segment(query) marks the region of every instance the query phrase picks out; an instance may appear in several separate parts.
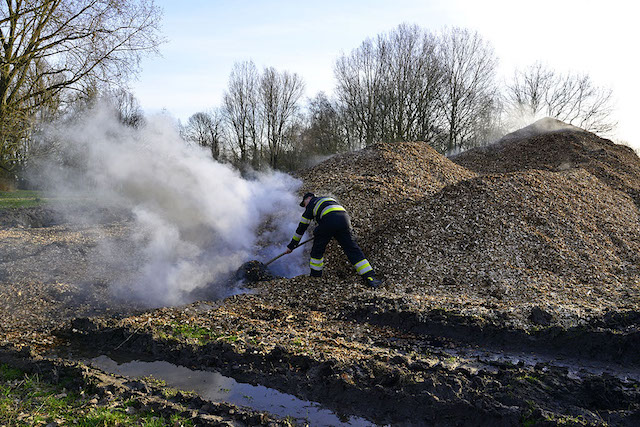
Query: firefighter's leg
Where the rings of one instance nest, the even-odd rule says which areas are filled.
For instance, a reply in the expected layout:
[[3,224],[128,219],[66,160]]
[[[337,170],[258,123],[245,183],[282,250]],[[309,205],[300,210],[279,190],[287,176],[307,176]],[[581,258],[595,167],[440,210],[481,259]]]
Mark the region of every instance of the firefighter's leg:
[[364,253],[354,239],[350,227],[348,217],[344,216],[344,223],[336,233],[335,237],[345,253],[349,260],[356,270],[358,274],[364,277],[374,277],[374,271],[369,262],[365,257]]
[[314,230],[314,239],[310,254],[310,275],[313,277],[321,277],[324,265],[324,254],[326,247],[332,236],[329,230],[326,226],[320,225]]

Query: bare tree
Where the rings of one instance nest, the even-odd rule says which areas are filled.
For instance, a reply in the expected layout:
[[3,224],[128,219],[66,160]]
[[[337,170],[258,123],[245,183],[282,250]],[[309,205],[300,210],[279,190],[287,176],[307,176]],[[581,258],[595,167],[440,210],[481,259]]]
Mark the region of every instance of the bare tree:
[[348,147],[345,140],[343,131],[344,127],[339,113],[334,105],[324,92],[319,92],[314,99],[309,100],[308,107],[308,122],[306,130],[304,132],[304,138],[308,143],[308,148],[314,153],[326,155],[335,153],[346,150]]
[[278,161],[286,133],[299,108],[298,103],[304,91],[304,84],[302,80],[297,74],[285,72],[280,73],[271,67],[265,69],[261,78],[260,91],[260,97],[267,144],[269,156],[269,165],[274,169],[278,168]]
[[259,161],[260,150],[261,128],[259,121],[258,101],[259,77],[255,64],[251,61],[236,63],[230,75],[228,91],[223,96],[223,113],[233,135],[233,145],[238,151],[237,156],[241,165],[245,166],[249,164],[251,147],[253,147],[253,154],[254,164]]
[[441,107],[437,101],[442,87],[443,72],[437,50],[437,37],[419,27],[402,24],[388,34],[381,34],[374,40],[368,39],[348,56],[344,55],[337,60],[335,68],[337,104],[336,109],[340,111],[347,126],[347,138],[359,140],[360,145],[367,145],[377,141],[396,141],[417,140],[432,141],[442,129]]
[[595,86],[588,75],[571,73],[559,74],[538,62],[523,71],[516,71],[512,82],[507,88],[507,99],[510,105],[512,115],[520,115],[532,119],[544,116],[552,117],[593,132],[604,133],[611,132],[617,124],[611,119],[612,108],[612,90]]
[[154,51],[160,42],[158,35],[160,11],[151,0],[6,0],[0,6],[0,156],[0,160],[5,166],[15,160],[20,142],[29,130],[38,111],[44,109],[56,109],[65,93],[71,90],[82,90],[88,82],[96,81],[108,84],[121,83],[137,71],[139,62],[144,53]]
[[386,62],[384,68],[388,74],[384,81],[382,101],[385,105],[384,109],[386,121],[383,127],[382,141],[403,141],[414,140],[430,141],[437,134],[439,109],[436,101],[442,85],[442,71],[436,54],[437,40],[431,33],[422,30],[417,26],[402,25],[388,35],[387,54],[382,57]]
[[334,73],[337,80],[336,94],[347,122],[351,124],[351,129],[356,139],[363,145],[369,145],[379,139],[380,122],[383,115],[380,110],[383,80],[384,76],[383,62],[379,57],[385,51],[381,45],[385,40],[379,36],[377,42],[370,39],[365,40],[358,49],[354,50],[350,56],[343,55],[335,62]]
[[122,88],[118,88],[108,92],[107,95],[116,112],[119,121],[125,125],[137,128],[141,126],[144,122],[144,116],[137,99],[131,92]]
[[516,71],[512,83],[507,86],[507,100],[515,107],[532,116],[539,114],[544,108],[545,99],[553,84],[555,77],[553,72],[545,68],[540,62],[534,64],[524,71]]
[[183,136],[186,140],[191,141],[203,147],[209,148],[213,159],[218,159],[220,155],[223,141],[223,121],[221,115],[217,110],[210,112],[198,112],[189,117],[187,123],[182,130]]
[[294,115],[291,121],[286,127],[282,140],[282,148],[278,157],[278,170],[291,172],[296,170],[303,166],[308,166],[309,155],[314,153],[309,148],[308,140],[305,135],[307,128],[304,115],[300,113]]
[[484,132],[482,128],[483,118],[492,115],[492,107],[497,106],[496,94],[498,93],[495,81],[495,75],[497,64],[497,59],[492,48],[489,43],[484,41],[478,33],[459,28],[453,28],[442,33],[439,50],[444,76],[443,89],[440,95],[440,104],[443,110],[448,134],[441,149],[446,152],[468,147],[472,141],[474,146],[479,144],[478,135]]

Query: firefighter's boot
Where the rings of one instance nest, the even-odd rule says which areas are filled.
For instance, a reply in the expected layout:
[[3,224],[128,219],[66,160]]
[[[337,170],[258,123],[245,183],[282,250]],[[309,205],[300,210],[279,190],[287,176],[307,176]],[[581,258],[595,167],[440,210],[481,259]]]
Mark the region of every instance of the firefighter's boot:
[[371,275],[369,276],[365,276],[364,278],[367,285],[368,286],[373,289],[377,289],[378,288],[382,285],[382,281],[378,279],[375,276]]

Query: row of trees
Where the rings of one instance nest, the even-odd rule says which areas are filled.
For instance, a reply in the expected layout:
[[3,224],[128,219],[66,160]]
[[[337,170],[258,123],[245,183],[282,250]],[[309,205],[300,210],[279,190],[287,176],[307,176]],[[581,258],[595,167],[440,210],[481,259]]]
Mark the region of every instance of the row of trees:
[[[231,162],[240,167],[285,169],[290,170],[302,166],[305,158],[361,148],[376,142],[422,140],[445,154],[488,143],[511,129],[511,117],[551,116],[592,131],[606,132],[611,130],[611,91],[595,86],[586,75],[556,73],[541,64],[516,72],[510,82],[499,84],[496,75],[498,60],[490,44],[477,33],[462,28],[451,28],[436,34],[422,28],[403,24],[390,32],[365,41],[354,50],[337,58],[334,68],[335,88],[332,96],[321,93],[303,102],[304,82],[299,75],[269,67],[259,71],[252,61],[237,63],[232,70],[222,104],[208,111],[194,113],[181,128],[184,139],[209,148],[214,159]],[[144,119],[135,98],[119,88],[136,72],[142,55],[155,51],[161,40],[158,30],[160,12],[151,0],[7,0],[0,5],[0,169],[9,170],[23,165],[34,152],[31,137],[41,124],[55,120],[108,93],[121,122],[137,127]]]
[[497,104],[493,97],[496,92],[495,75],[497,60],[490,45],[477,34],[464,29],[454,28],[437,36],[414,26],[402,25],[390,34],[367,40],[349,55],[340,56],[335,65],[337,107],[348,123],[350,146],[368,145],[376,141],[420,140],[429,142],[444,153],[481,140],[482,122],[485,118],[495,117]]
[[161,40],[158,29],[161,13],[152,0],[7,0],[0,3],[0,170],[8,171],[18,168],[26,162],[30,154],[30,136],[40,123],[54,121],[63,114],[69,105],[76,104],[98,92],[111,91],[114,87],[123,86],[137,70],[142,54],[155,51]]
[[224,95],[222,106],[209,112],[198,112],[191,116],[181,130],[184,138],[204,147],[209,147],[213,158],[221,161],[225,154],[222,149],[225,144],[233,154],[233,160],[240,166],[250,166],[256,170],[266,166],[275,169],[282,167],[282,155],[291,149],[300,120],[300,103],[304,90],[304,83],[301,77],[294,73],[280,72],[270,66],[260,73],[252,61],[235,64],[230,77],[228,89]]
[[359,47],[337,58],[334,69],[336,84],[333,98],[321,92],[302,106],[303,82],[299,76],[266,68],[261,75],[252,62],[238,63],[233,69],[222,106],[207,113],[199,112],[190,117],[183,130],[186,139],[211,147],[213,157],[259,168],[267,165],[273,168],[293,169],[305,164],[300,161],[307,157],[358,149],[376,142],[425,141],[442,153],[450,153],[486,144],[536,118],[550,116],[594,132],[605,133],[613,130],[611,90],[595,86],[588,75],[558,73],[539,63],[515,72],[510,82],[499,84],[497,76],[498,60],[490,44],[477,33],[466,29],[454,28],[435,34],[416,26],[402,25],[391,32],[364,41]]

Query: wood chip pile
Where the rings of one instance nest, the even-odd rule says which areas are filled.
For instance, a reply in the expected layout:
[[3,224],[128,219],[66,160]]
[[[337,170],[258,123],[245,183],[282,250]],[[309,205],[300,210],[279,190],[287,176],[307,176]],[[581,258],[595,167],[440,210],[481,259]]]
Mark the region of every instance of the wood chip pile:
[[[521,133],[503,140],[495,147],[457,156],[455,164],[420,143],[383,144],[358,152],[335,157],[302,174],[304,189],[335,195],[348,209],[359,234],[361,245],[374,267],[393,289],[413,294],[416,299],[498,308],[543,306],[552,311],[569,310],[581,317],[585,312],[600,312],[609,308],[636,308],[640,302],[640,210],[633,198],[635,189],[640,187],[640,160],[632,150],[583,131],[569,130],[525,136]],[[344,256],[335,245],[328,252],[327,273],[344,277],[354,275]]]
[[[601,138],[594,134],[549,118],[547,118],[506,136],[493,145],[474,149],[464,152],[451,159],[456,163],[479,174],[505,173],[533,169],[556,171],[568,170],[574,168],[583,168],[613,188],[627,192],[640,207],[640,160],[634,150],[627,146],[616,144],[609,140]],[[540,128],[559,129],[544,133],[536,133]]]
[[382,223],[390,214],[404,210],[406,202],[410,202],[435,193],[448,185],[477,175],[455,164],[439,154],[427,144],[422,142],[403,142],[405,143],[380,144],[355,152],[337,155],[299,174],[304,183],[300,193],[311,191],[318,195],[332,195],[348,209],[352,219],[352,224],[357,235],[363,235]]
[[372,261],[382,275],[393,283],[416,286],[431,296],[440,295],[444,298],[467,298],[487,301],[497,305],[528,304],[556,304],[576,308],[588,308],[594,311],[617,305],[632,297],[638,304],[640,284],[640,211],[626,194],[614,191],[583,169],[562,172],[531,171],[481,177],[447,187],[443,191],[390,220],[386,227],[373,234],[366,245],[370,250]]

